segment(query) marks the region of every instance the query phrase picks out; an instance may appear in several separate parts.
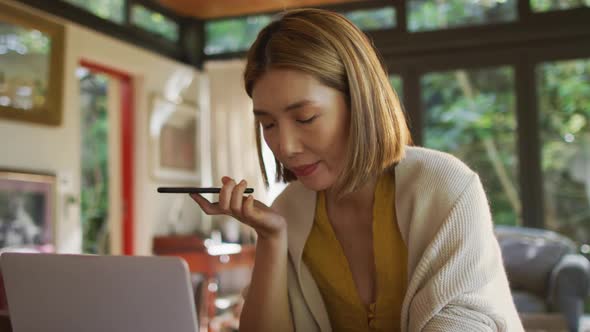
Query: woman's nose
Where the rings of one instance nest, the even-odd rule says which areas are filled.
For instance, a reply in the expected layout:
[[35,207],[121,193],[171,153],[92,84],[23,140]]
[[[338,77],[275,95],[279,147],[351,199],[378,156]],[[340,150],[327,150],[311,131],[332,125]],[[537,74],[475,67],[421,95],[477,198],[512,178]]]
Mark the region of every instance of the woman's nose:
[[293,130],[289,128],[281,128],[279,139],[279,151],[283,157],[290,158],[302,152],[303,150],[303,145],[300,139],[298,134]]

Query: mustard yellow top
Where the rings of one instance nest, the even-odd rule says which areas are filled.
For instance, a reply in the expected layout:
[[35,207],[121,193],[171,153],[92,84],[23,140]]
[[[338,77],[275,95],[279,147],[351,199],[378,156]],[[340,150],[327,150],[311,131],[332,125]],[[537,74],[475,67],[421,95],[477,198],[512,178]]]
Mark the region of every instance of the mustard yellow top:
[[396,218],[394,202],[395,188],[393,175],[387,172],[379,178],[376,188],[373,209],[373,244],[376,270],[377,292],[376,302],[368,306],[363,303],[357,291],[347,259],[328,218],[325,201],[325,196],[323,192],[318,193],[314,223],[303,252],[303,259],[310,270],[318,286],[323,299],[334,331],[399,331],[402,302],[407,288],[407,248],[401,236]]

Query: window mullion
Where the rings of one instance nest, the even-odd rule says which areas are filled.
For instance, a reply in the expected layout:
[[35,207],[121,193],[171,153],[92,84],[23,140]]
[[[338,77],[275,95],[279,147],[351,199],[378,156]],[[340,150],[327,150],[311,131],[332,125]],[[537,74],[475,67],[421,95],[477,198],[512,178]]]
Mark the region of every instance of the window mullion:
[[521,192],[523,226],[540,228],[544,228],[544,194],[541,165],[541,151],[539,129],[539,112],[536,91],[535,64],[528,57],[523,56],[517,64],[515,69],[518,134],[519,160],[519,176]]
[[135,0],[126,0],[124,4],[124,24],[129,27],[132,26],[131,17],[131,9],[134,4],[135,4]]

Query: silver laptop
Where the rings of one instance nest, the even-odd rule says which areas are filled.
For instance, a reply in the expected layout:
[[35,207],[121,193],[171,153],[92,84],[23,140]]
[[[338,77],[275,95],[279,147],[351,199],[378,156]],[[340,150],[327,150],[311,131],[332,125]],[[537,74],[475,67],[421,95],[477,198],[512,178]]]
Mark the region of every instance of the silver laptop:
[[58,331],[63,332],[163,332],[167,331],[184,332],[197,332],[197,320],[193,295],[186,263],[179,258],[167,257],[109,256],[3,253],[0,257],[0,262],[7,298],[10,318],[14,332]]

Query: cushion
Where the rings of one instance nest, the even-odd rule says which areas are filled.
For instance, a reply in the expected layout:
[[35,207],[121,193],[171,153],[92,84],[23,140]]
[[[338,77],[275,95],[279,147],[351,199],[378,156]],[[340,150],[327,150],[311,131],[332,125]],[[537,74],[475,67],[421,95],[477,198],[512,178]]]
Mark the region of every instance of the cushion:
[[550,274],[552,270],[563,256],[570,251],[570,248],[562,243],[543,238],[537,238],[525,236],[521,237],[509,236],[507,237],[498,237],[507,274],[512,289],[527,291],[544,298],[547,296]]
[[545,301],[541,298],[537,296],[527,292],[519,291],[513,291],[512,296],[518,312],[523,313],[542,313],[547,312],[548,308]]

